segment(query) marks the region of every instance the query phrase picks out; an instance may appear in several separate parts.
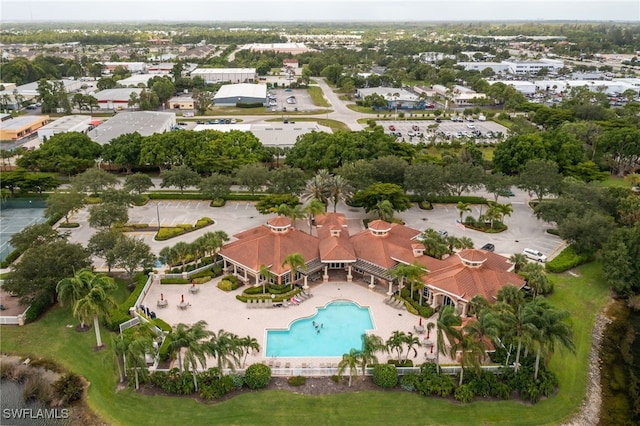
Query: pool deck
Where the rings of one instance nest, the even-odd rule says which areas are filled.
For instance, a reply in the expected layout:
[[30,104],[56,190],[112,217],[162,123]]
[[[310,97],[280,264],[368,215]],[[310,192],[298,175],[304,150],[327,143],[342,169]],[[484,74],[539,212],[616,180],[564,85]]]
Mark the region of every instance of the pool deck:
[[[417,335],[413,328],[419,324],[419,318],[404,309],[400,310],[385,304],[386,294],[372,291],[363,283],[349,283],[342,281],[312,284],[308,291],[314,295],[298,305],[275,308],[250,308],[235,298],[245,287],[229,292],[223,291],[217,288],[219,278],[197,286],[201,289],[194,295],[189,290],[192,285],[178,285],[153,283],[142,304],[149,307],[157,316],[173,326],[179,323],[192,324],[200,320],[206,321],[210,330],[216,332],[224,330],[242,337],[249,336],[254,337],[260,345],[261,349],[259,353],[248,355],[247,365],[258,362],[266,362],[276,367],[299,368],[304,364],[314,367],[330,366],[339,362],[342,357],[269,357],[265,356],[266,329],[287,328],[294,320],[314,315],[317,308],[336,300],[350,300],[361,306],[370,308],[374,328],[370,333],[380,336],[385,341],[397,330],[414,333],[422,342],[427,333]],[[411,352],[410,357],[416,365],[423,363],[427,356],[435,357],[435,345],[432,354],[426,347],[420,346],[415,360]],[[161,292],[168,303],[167,307],[161,308],[157,307]],[[180,309],[179,304],[183,295],[189,305],[187,309]],[[428,319],[423,319],[422,324],[426,327],[427,322],[436,322],[436,315]],[[435,344],[436,340],[435,330],[431,330],[430,341]],[[378,354],[379,362],[386,362],[387,354]],[[441,356],[441,362],[450,362],[449,358]]]

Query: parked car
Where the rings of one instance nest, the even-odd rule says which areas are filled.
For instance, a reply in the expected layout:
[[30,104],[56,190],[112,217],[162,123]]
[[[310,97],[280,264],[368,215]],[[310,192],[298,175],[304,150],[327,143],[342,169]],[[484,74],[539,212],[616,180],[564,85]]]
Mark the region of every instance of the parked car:
[[470,129],[475,129],[475,125],[473,124],[467,124],[467,127]]
[[389,125],[388,128],[390,131],[394,132],[396,129],[394,125]]
[[412,128],[412,130],[417,131],[419,131],[419,126],[417,125],[413,125]]
[[489,251],[490,252],[494,252],[495,248],[494,244],[488,243],[481,247],[481,250]]
[[441,229],[442,230],[438,230],[438,234],[445,238],[448,236],[448,231]]
[[407,134],[410,137],[415,137],[416,135],[415,131],[411,130],[409,130]]
[[525,248],[522,253],[528,258],[542,263],[546,262],[547,258],[543,253],[537,250],[529,248]]
[[236,124],[237,122],[238,121],[234,118],[233,117],[230,121],[230,124]]

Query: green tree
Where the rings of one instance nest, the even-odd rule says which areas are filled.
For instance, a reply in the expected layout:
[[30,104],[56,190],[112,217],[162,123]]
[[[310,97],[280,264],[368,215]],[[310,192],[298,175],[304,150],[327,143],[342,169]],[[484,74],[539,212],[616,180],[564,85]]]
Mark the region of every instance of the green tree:
[[134,167],[140,164],[141,149],[143,144],[143,137],[137,132],[120,135],[110,140],[107,144],[103,145],[101,155],[104,160],[122,168],[126,170],[127,175],[131,174]]
[[558,171],[558,166],[554,161],[546,160],[530,160],[525,165],[521,173],[520,173],[518,186],[523,189],[528,191],[536,195],[539,203],[546,194],[557,194],[560,189],[562,178]]
[[109,318],[111,310],[116,308],[117,304],[108,293],[116,288],[116,286],[112,278],[98,274],[91,279],[91,283],[89,291],[83,297],[76,301],[73,307],[73,315],[81,320],[82,322],[88,320],[91,316],[93,319],[93,324],[96,337],[97,348],[103,347],[101,337],[99,319],[102,317]]
[[269,191],[273,193],[292,194],[299,195],[303,190],[305,186],[305,178],[304,173],[301,169],[292,167],[285,165],[269,172],[268,185]]
[[395,330],[385,343],[389,352],[396,352],[398,362],[400,362],[402,353],[404,349],[404,345],[407,339],[407,335],[403,331]]
[[455,312],[454,306],[446,305],[441,308],[436,324],[437,324],[436,341],[437,348],[436,355],[436,362],[438,369],[438,373],[440,373],[440,364],[439,360],[440,354],[445,355],[447,354],[447,349],[445,341],[445,336],[450,344],[460,337],[460,333],[456,327],[460,325],[461,321],[459,316]]
[[375,353],[382,352],[387,352],[387,347],[382,338],[376,335],[363,333],[362,336],[362,348],[359,354],[360,364],[362,368],[362,376],[365,377],[366,367],[370,364],[378,364],[378,359]]
[[122,370],[126,374],[132,370],[135,377],[135,390],[139,389],[140,375],[144,381],[149,375],[149,371],[146,360],[148,355],[154,356],[156,351],[153,343],[156,336],[148,324],[142,323],[137,326],[124,330],[120,336],[113,339],[113,350],[115,351],[116,361],[119,371]]
[[353,193],[353,189],[345,179],[338,175],[334,175],[329,181],[328,186],[329,197],[333,203],[333,212],[336,212],[337,205],[339,201],[345,201],[351,197]]
[[171,340],[169,347],[170,351],[177,353],[178,359],[178,364],[181,372],[192,370],[192,374],[196,391],[198,390],[197,379],[197,370],[198,362],[204,368],[206,368],[206,355],[208,352],[206,340],[212,333],[206,329],[207,324],[203,319],[190,326],[179,323],[169,335]]
[[304,211],[306,215],[309,225],[309,234],[312,235],[312,227],[313,221],[316,215],[320,214],[325,212],[325,205],[319,200],[314,198],[304,207]]
[[120,232],[108,228],[99,231],[91,236],[87,247],[91,254],[100,258],[104,259],[109,271],[115,266],[118,259],[115,252],[113,250],[119,240],[126,237]]
[[[77,301],[85,297],[91,289],[95,279],[96,275],[88,269],[82,269],[74,274],[73,277],[68,277],[59,281],[56,286],[56,291],[60,305],[62,306],[69,305],[73,307]],[[85,325],[84,318],[81,318],[81,328],[84,329]]]
[[466,212],[471,212],[470,203],[466,203],[461,201],[459,201],[456,207],[459,212],[460,222],[464,221],[463,220],[463,214]]
[[129,282],[133,282],[133,278],[136,271],[140,269],[151,269],[154,265],[156,261],[156,256],[151,252],[151,248],[143,240],[134,238],[125,237],[118,240],[112,250],[113,255],[116,259],[115,266],[124,269],[128,276]]
[[370,212],[376,215],[380,219],[388,222],[392,222],[394,214],[393,204],[388,200],[382,200],[377,203],[371,210]]
[[306,270],[305,262],[303,257],[300,253],[292,253],[286,256],[283,261],[281,266],[283,267],[286,265],[288,265],[290,269],[290,282],[291,288],[293,288],[293,284],[297,279],[297,274],[299,270]]
[[444,172],[442,167],[431,163],[421,162],[407,166],[405,171],[404,182],[405,189],[419,196],[422,201],[427,200],[430,196],[441,195],[447,192],[444,181]]
[[454,360],[458,352],[461,354],[459,356],[461,368],[458,386],[462,386],[465,366],[471,365],[477,373],[479,373],[481,361],[486,355],[485,351],[486,349],[484,342],[482,340],[471,334],[463,327],[460,333],[459,332],[451,343],[451,356]]
[[360,356],[360,352],[356,349],[352,348],[349,353],[344,353],[341,360],[338,364],[338,368],[337,375],[341,377],[348,368],[349,372],[349,379],[348,386],[351,387],[353,377],[357,378],[358,372],[358,365]]
[[89,217],[88,222],[91,227],[96,228],[109,228],[115,224],[125,224],[129,219],[127,206],[119,203],[106,202],[96,205],[92,205],[89,209]]
[[192,170],[187,165],[178,165],[180,166],[175,166],[168,170],[164,170],[160,174],[162,181],[160,186],[163,188],[174,186],[180,189],[181,194],[183,194],[185,188],[192,186],[196,186],[200,183],[201,179],[198,173]]
[[637,260],[640,256],[640,223],[636,223],[633,227],[621,228],[614,231],[602,250],[603,268],[603,275],[608,284],[619,294],[623,296],[631,296],[640,294],[640,264]]
[[37,247],[51,242],[68,238],[69,233],[62,233],[45,223],[40,223],[27,226],[17,233],[12,235],[8,243],[15,249],[21,252],[25,251],[31,247]]
[[300,197],[304,200],[308,200],[317,199],[327,206],[330,195],[330,181],[332,177],[326,169],[320,169],[306,184],[305,188]]
[[224,367],[234,370],[236,365],[239,365],[240,361],[240,356],[244,353],[244,349],[241,345],[241,339],[234,334],[220,329],[217,334],[212,332],[210,338],[206,343],[205,347],[208,354],[216,358],[218,370],[221,378],[222,376]]
[[458,162],[446,166],[445,170],[445,184],[450,190],[452,192],[460,196],[465,192],[477,189],[482,186],[484,179],[484,170],[479,166],[470,166],[464,163]]
[[119,182],[116,176],[104,170],[96,168],[90,168],[74,177],[71,181],[72,186],[80,192],[89,192],[89,194],[99,196],[105,189],[112,188]]
[[497,203],[499,196],[506,196],[511,190],[511,188],[514,183],[513,179],[511,177],[498,172],[486,175],[484,179],[484,186],[487,192],[494,195],[494,202]]
[[96,159],[100,156],[101,146],[97,143],[92,141],[86,134],[78,132],[66,132],[56,134],[42,143],[38,149],[26,152],[22,157],[16,160],[17,165],[23,168],[30,170],[37,169],[44,172],[56,172],[70,174],[74,174],[80,171],[94,166]]
[[238,346],[241,347],[244,353],[244,357],[242,363],[243,368],[246,364],[246,359],[248,355],[252,352],[260,352],[260,346],[256,338],[249,336],[247,336],[239,339]]
[[230,193],[231,189],[232,179],[229,177],[215,172],[214,174],[201,180],[199,184],[199,188],[202,193],[213,200],[219,200]]
[[47,205],[45,212],[45,217],[50,218],[59,215],[65,217],[65,223],[69,223],[69,216],[81,209],[84,205],[84,195],[72,188],[69,192],[56,191],[48,196],[46,203]]
[[140,195],[149,190],[150,188],[155,187],[151,179],[148,175],[141,173],[137,173],[129,175],[125,178],[124,187],[126,190],[134,193]]
[[365,189],[356,193],[352,199],[353,203],[357,205],[362,205],[367,213],[373,210],[378,203],[385,200],[391,203],[394,211],[404,211],[411,207],[411,203],[409,199],[404,193],[401,187],[394,184],[378,183],[372,185]]
[[571,244],[576,252],[584,254],[593,255],[604,245],[615,228],[615,226],[612,218],[597,212],[592,212],[579,216],[572,213],[558,224],[558,232],[561,237]]
[[267,169],[258,163],[242,165],[236,172],[236,177],[241,185],[249,190],[252,195],[266,184],[269,176],[269,173]]
[[418,263],[414,262],[413,264],[400,264],[394,269],[390,270],[390,274],[397,279],[402,287],[403,287],[402,283],[406,280],[410,286],[411,299],[413,299],[414,287],[422,283],[421,279],[426,273]]

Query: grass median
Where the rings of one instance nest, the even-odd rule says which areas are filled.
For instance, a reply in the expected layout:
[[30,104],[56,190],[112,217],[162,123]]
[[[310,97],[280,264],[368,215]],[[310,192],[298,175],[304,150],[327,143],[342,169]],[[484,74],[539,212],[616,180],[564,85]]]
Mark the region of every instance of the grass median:
[[608,288],[603,282],[600,263],[593,263],[577,269],[577,277],[567,274],[558,274],[551,277],[555,285],[555,292],[549,299],[556,306],[570,311],[573,323],[576,354],[557,352],[551,360],[551,368],[557,374],[560,384],[559,392],[553,397],[532,405],[514,401],[479,401],[464,405],[440,398],[427,398],[401,391],[364,392],[316,396],[305,396],[282,391],[267,391],[246,393],[221,403],[203,404],[189,398],[141,395],[130,390],[115,392],[117,378],[109,348],[111,333],[103,329],[103,337],[108,349],[94,353],[91,348],[95,343],[94,332],[78,333],[66,325],[78,323],[67,308],[54,307],[39,321],[22,327],[2,326],[1,352],[28,355],[36,355],[55,360],[68,369],[84,376],[91,383],[88,393],[88,401],[91,408],[109,424],[163,425],[178,422],[193,425],[224,424],[245,425],[264,424],[267,418],[270,424],[294,425],[303,423],[310,425],[345,424],[353,425],[388,424],[419,425],[439,424],[456,425],[479,424],[506,425],[556,425],[567,421],[579,408],[585,395],[592,328],[596,315],[608,301]]

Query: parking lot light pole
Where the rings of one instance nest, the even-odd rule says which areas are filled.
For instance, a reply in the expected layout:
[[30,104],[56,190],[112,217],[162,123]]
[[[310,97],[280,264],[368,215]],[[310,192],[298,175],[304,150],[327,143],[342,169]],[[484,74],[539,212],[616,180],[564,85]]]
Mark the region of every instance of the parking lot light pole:
[[158,230],[160,230],[161,222],[160,223],[159,206],[159,201],[156,205],[157,214],[158,226]]

